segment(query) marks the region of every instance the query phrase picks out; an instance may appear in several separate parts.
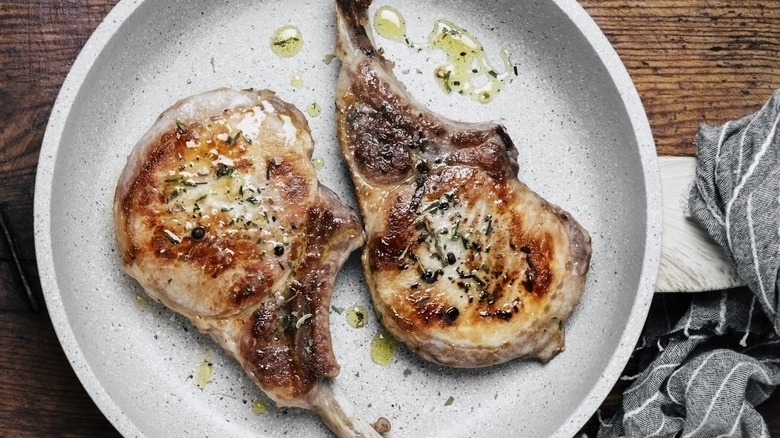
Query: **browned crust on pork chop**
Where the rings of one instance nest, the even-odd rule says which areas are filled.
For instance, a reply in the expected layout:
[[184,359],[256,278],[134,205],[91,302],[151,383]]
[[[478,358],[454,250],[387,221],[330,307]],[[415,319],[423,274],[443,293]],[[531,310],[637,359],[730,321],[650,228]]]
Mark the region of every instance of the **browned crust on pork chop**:
[[146,135],[137,143],[120,178],[115,195],[114,218],[123,267],[155,299],[189,319],[201,331],[210,335],[241,364],[250,378],[281,406],[297,406],[315,410],[339,436],[376,435],[367,423],[359,418],[331,386],[331,380],[340,370],[333,353],[329,325],[329,304],[336,275],[349,254],[364,243],[364,233],[355,213],[319,182],[311,159],[313,143],[305,118],[295,107],[277,98],[272,91],[218,89],[184,99],[163,113]]
[[342,61],[337,97],[338,136],[342,152],[350,168],[368,238],[363,257],[365,273],[377,313],[388,330],[425,359],[462,368],[490,365],[521,357],[534,357],[546,362],[564,348],[563,323],[580,300],[591,255],[589,235],[570,214],[542,199],[517,179],[517,151],[504,126],[492,123],[462,123],[441,117],[416,102],[392,73],[392,65],[372,44],[366,30],[368,1],[337,0],[339,37],[338,54]]

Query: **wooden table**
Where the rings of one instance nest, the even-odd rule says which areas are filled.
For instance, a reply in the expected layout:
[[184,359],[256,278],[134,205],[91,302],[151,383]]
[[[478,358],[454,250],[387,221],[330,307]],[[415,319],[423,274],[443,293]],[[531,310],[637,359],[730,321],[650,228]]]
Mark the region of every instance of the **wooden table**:
[[[16,245],[21,266],[40,309],[37,313],[31,308],[8,245],[0,238],[0,437],[79,436],[118,436],[84,391],[63,354],[45,309],[37,277],[33,237],[33,195],[37,158],[49,114],[64,77],[86,39],[117,1],[109,0],[34,1],[1,0],[0,8],[0,212]],[[581,0],[621,56],[636,84],[648,114],[660,155],[694,155],[694,134],[700,123],[717,124],[755,112],[780,83],[780,2],[761,0],[717,1],[711,0]],[[780,393],[759,407],[773,435],[780,436]],[[614,389],[603,405],[608,410],[620,403],[620,388]]]

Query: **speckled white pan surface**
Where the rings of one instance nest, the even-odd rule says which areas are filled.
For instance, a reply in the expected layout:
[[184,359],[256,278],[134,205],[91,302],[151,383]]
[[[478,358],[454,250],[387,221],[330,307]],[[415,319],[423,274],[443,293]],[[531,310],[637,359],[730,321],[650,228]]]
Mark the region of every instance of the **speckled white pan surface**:
[[[171,437],[328,436],[315,414],[296,409],[278,410],[208,338],[196,332],[188,321],[155,304],[137,305],[140,288],[120,270],[111,217],[111,204],[117,178],[133,145],[162,111],[182,97],[222,86],[270,88],[302,109],[316,101],[324,111],[310,120],[317,157],[324,161],[319,178],[350,204],[355,204],[346,170],[337,152],[333,101],[339,62],[322,62],[335,45],[333,4],[329,1],[302,0],[150,1],[121,1],[96,31],[73,66],[53,110],[41,152],[35,196],[36,248],[47,307],[62,344],[82,383],[112,423],[126,436]],[[404,14],[411,39],[424,40],[436,19],[448,18],[481,39],[490,55],[507,48],[519,73],[492,104],[482,105],[459,96],[445,96],[431,77],[437,58],[412,54],[405,45],[378,38],[401,78],[419,100],[450,117],[474,121],[490,119],[504,122],[519,149],[520,178],[542,195],[571,212],[592,233],[594,254],[583,301],[566,324],[566,351],[547,364],[520,362],[479,370],[455,370],[424,363],[401,346],[389,366],[379,366],[370,359],[370,341],[379,328],[373,315],[365,329],[351,328],[342,314],[330,313],[335,352],[343,368],[338,380],[359,411],[370,419],[385,415],[393,424],[392,437],[572,436],[595,410],[618,377],[640,333],[650,301],[658,263],[661,222],[661,193],[653,141],[639,98],[621,62],[599,29],[574,0],[504,1],[461,0],[397,1],[390,3]],[[357,303],[371,309],[356,255],[352,257],[338,279],[333,304],[341,309]],[[302,52],[284,60],[271,53],[269,42],[273,31],[286,24],[298,25],[305,39]],[[195,384],[198,365],[207,357],[213,362],[213,379],[201,390]],[[250,407],[255,399],[270,405],[266,413],[258,415]],[[294,89],[289,77],[300,73],[305,86]]]

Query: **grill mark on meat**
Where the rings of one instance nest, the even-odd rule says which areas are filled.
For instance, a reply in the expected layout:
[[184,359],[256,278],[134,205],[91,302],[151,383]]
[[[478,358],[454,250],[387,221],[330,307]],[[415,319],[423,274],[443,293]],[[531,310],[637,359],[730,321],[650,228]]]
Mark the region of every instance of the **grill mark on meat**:
[[403,257],[404,253],[409,251],[410,247],[415,244],[410,243],[410,237],[413,233],[415,216],[412,209],[408,208],[406,202],[399,196],[393,201],[389,211],[389,218],[385,232],[372,237],[372,242],[368,245],[369,262],[371,269],[381,270],[396,269],[406,269],[405,267],[400,268],[404,263]]
[[280,193],[284,196],[284,200],[289,203],[297,203],[302,201],[308,194],[311,187],[305,178],[297,172],[296,168],[293,164],[286,162],[275,164],[272,160],[267,163],[268,169],[267,173],[272,184],[278,185]]
[[269,302],[264,302],[262,306],[252,314],[250,335],[242,337],[241,353],[249,365],[249,371],[264,389],[275,392],[279,397],[289,399],[299,397],[313,388],[316,377],[312,375],[311,370],[301,366],[300,362],[296,360],[296,355],[290,353],[295,350],[291,347],[294,338],[290,333],[289,324],[289,314],[284,314]]
[[409,319],[415,321],[414,325],[420,326],[421,325],[426,326],[437,323],[440,324],[445,323],[445,309],[453,307],[441,302],[427,300],[420,303],[413,304],[413,311],[409,313]]
[[[154,190],[153,179],[153,173],[157,167],[170,160],[174,153],[176,146],[174,142],[169,141],[171,133],[166,133],[161,136],[161,141],[151,148],[150,152],[146,161],[140,167],[132,187],[129,189],[130,196],[125,197],[121,202],[121,208],[125,213],[127,218],[127,212],[134,211],[144,211],[148,217],[150,215],[148,206],[164,202],[166,196],[161,192]],[[128,261],[134,259],[138,250],[136,243],[131,234],[129,238],[131,245],[127,252],[124,256]],[[153,227],[153,219],[148,221],[149,227]],[[125,227],[129,228],[125,222]]]
[[[295,279],[291,281],[283,302],[277,309],[269,302],[264,303],[261,312],[254,314],[250,329],[242,341],[242,351],[263,387],[276,388],[290,392],[289,397],[300,397],[312,390],[318,379],[324,376],[335,377],[338,373],[339,367],[333,355],[328,327],[328,311],[327,304],[330,300],[329,294],[322,294],[328,280],[337,274],[330,265],[321,264],[321,257],[339,245],[341,234],[353,232],[357,222],[336,218],[329,209],[317,205],[308,209],[305,224],[306,245],[303,258],[295,272]],[[282,345],[288,348],[284,353],[288,358],[280,362]]]
[[429,137],[435,136],[433,126],[420,126],[419,121],[411,120],[408,113],[395,95],[386,90],[386,84],[369,72],[366,72],[368,80],[364,82],[355,82],[355,88],[351,91],[356,95],[371,95],[376,97],[372,100],[363,101],[348,108],[346,112],[346,135],[351,137],[351,146],[360,169],[367,177],[379,183],[388,184],[396,183],[407,178],[413,167],[410,150],[426,150]]
[[[406,146],[396,139],[392,130],[388,129],[384,119],[356,111],[357,115],[353,123],[361,126],[357,127],[358,133],[353,135],[356,160],[361,167],[362,172],[371,178],[387,184],[405,179],[412,168],[410,156],[406,149]],[[365,131],[375,132],[376,135],[364,135]]]
[[446,163],[453,166],[462,165],[476,166],[483,170],[491,177],[498,180],[515,177],[515,170],[510,166],[510,162],[506,154],[504,143],[499,143],[490,132],[483,132],[481,137],[472,136],[473,132],[466,132],[452,136],[453,141],[457,140],[459,148],[447,156]]
[[264,298],[265,292],[271,288],[272,284],[270,280],[271,276],[264,272],[262,265],[257,264],[253,264],[246,267],[246,275],[235,282],[231,288],[228,297],[234,306],[247,307],[255,304]]

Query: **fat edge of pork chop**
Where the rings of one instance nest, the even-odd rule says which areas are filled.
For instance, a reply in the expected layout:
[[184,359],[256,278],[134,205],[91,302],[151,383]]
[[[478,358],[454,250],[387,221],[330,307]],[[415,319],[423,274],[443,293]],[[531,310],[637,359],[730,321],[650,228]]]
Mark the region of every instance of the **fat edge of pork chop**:
[[340,370],[333,353],[329,328],[329,305],[335,277],[350,253],[362,245],[365,237],[356,214],[318,181],[311,160],[313,144],[305,117],[292,105],[280,100],[269,90],[237,91],[222,88],[183,99],[164,112],[132,151],[115,192],[114,221],[124,269],[156,300],[188,318],[200,331],[208,334],[242,366],[252,380],[280,406],[296,406],[316,411],[333,432],[340,436],[379,436],[360,416],[332,380]]
[[481,367],[500,363],[516,358],[536,358],[544,363],[564,349],[563,323],[580,300],[591,255],[590,237],[571,215],[541,198],[517,179],[517,150],[503,126],[492,123],[463,123],[440,117],[416,102],[392,72],[392,64],[373,45],[367,29],[369,0],[337,0],[338,37],[337,54],[342,62],[337,91],[338,136],[342,153],[350,169],[368,238],[362,261],[377,316],[393,335],[426,360],[457,367]]

